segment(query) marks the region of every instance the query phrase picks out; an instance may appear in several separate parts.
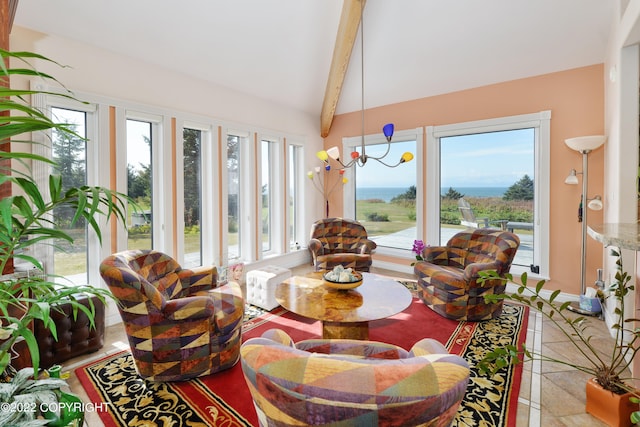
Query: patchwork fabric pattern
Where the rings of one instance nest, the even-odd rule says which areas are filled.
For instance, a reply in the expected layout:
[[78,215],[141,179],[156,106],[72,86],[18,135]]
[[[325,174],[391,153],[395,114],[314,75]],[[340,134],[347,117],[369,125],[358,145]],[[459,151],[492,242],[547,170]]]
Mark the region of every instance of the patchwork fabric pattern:
[[[464,396],[469,378],[469,366],[463,358],[448,353],[443,345],[432,339],[421,339],[409,352],[393,345],[369,341],[341,340],[307,340],[290,347],[286,338],[280,343],[264,336],[248,340],[241,348],[242,369],[253,398],[261,425],[295,426],[306,425],[336,425],[345,426],[368,425],[393,426],[449,426]],[[287,334],[281,331],[271,337],[282,337]],[[314,353],[314,349],[321,349],[322,353]]]
[[486,281],[482,284],[478,281],[480,271],[496,270],[501,277],[509,272],[512,262],[520,243],[518,236],[506,231],[485,228],[469,230],[458,233],[449,240],[446,246],[426,247],[422,254],[424,261],[417,262],[414,267],[414,272],[418,276],[419,296],[425,304],[444,317],[461,321],[481,321],[498,317],[502,312],[502,302],[485,304],[484,295],[503,293],[506,287],[504,281],[496,279]]
[[316,270],[332,270],[335,266],[339,265],[359,271],[369,272],[372,261],[371,254],[377,246],[375,242],[368,239],[366,230],[359,222],[341,218],[327,218],[315,222],[312,226],[308,248],[312,256],[312,261]]
[[217,271],[215,267],[201,267],[193,269],[182,269],[177,262],[164,253],[150,250],[131,250],[109,256],[101,263],[100,273],[118,302],[118,307],[126,330],[138,373],[142,377],[152,381],[173,381],[184,380],[230,368],[239,360],[244,303],[239,285],[232,283],[217,287]]

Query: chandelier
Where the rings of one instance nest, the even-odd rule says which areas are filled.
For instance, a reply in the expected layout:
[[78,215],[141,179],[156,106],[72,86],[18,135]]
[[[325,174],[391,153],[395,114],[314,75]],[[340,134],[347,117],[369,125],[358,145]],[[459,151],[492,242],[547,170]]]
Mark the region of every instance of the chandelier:
[[335,146],[325,150],[320,151],[316,153],[317,157],[324,162],[328,164],[328,159],[331,158],[336,161],[344,168],[348,168],[357,165],[363,167],[369,159],[375,160],[388,167],[396,167],[401,164],[413,160],[413,154],[409,152],[404,152],[396,164],[392,164],[386,163],[383,159],[389,154],[394,130],[394,124],[390,123],[383,126],[383,133],[387,141],[387,145],[385,153],[379,156],[374,156],[366,154],[365,141],[365,127],[364,118],[365,114],[364,97],[364,24],[363,17],[364,1],[361,1],[360,21],[361,61],[361,124],[362,128],[361,139],[360,152],[354,151],[350,152],[351,159],[345,164],[341,158],[339,148]]

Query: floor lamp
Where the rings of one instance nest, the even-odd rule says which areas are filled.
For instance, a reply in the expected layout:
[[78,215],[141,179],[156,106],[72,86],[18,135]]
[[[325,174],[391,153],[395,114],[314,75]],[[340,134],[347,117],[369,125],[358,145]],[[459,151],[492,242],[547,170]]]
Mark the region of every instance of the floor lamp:
[[[593,199],[588,198],[588,156],[590,152],[598,148],[604,144],[606,137],[599,135],[593,135],[566,139],[565,144],[570,148],[582,154],[582,158],[583,168],[582,172],[578,172],[574,169],[571,170],[569,175],[565,180],[565,184],[578,185],[578,180],[577,175],[582,173],[582,193],[578,216],[582,226],[581,247],[581,274],[580,278],[581,290],[581,295],[585,295],[586,289],[586,246],[588,210],[601,210],[603,207],[602,198],[597,194]],[[598,315],[601,310],[593,311],[577,302],[573,302],[568,308],[573,311],[586,315]]]

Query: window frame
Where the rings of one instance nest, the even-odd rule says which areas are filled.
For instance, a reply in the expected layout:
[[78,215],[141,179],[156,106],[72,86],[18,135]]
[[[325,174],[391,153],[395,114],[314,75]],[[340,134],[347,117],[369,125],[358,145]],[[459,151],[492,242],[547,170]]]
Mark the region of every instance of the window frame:
[[[86,114],[85,121],[86,153],[85,168],[86,184],[91,186],[100,185],[101,179],[105,171],[104,165],[100,160],[109,149],[102,144],[90,142],[100,140],[100,132],[101,110],[99,105],[95,103],[83,102],[37,93],[32,96],[32,105],[42,111],[51,118],[53,108],[72,110]],[[99,275],[99,265],[104,256],[98,236],[91,228],[87,226],[86,235],[86,277],[87,283],[101,283],[102,281]],[[49,159],[53,157],[52,136],[50,130],[46,132],[35,132],[32,137],[35,143],[31,147],[32,153]],[[46,273],[53,273],[51,265],[54,261],[54,251],[50,245],[36,244],[33,256],[43,264]],[[53,166],[42,162],[36,162],[32,165],[33,177],[40,188],[48,188],[48,177],[53,171]],[[29,86],[35,90],[62,94],[59,90],[31,81]],[[103,233],[102,238],[102,248],[110,242],[110,237]],[[100,218],[97,222],[102,226],[106,224],[106,218]],[[44,196],[48,199],[48,192],[44,192]],[[62,279],[61,284],[68,283]]]
[[[515,277],[525,272],[532,277],[549,278],[549,240],[550,200],[549,196],[550,184],[550,129],[551,111],[546,110],[536,113],[527,114],[436,126],[429,126],[425,128],[427,143],[427,160],[425,164],[427,175],[426,202],[428,206],[436,206],[439,213],[441,188],[440,177],[440,138],[454,136],[529,128],[534,128],[534,166],[535,170],[534,189],[534,245],[533,264],[539,266],[539,272],[534,274],[527,268],[520,266],[512,266],[511,272]],[[425,243],[431,245],[440,245],[439,238],[440,227],[438,214],[437,220],[431,217],[427,224]]]
[[[416,168],[416,239],[423,235],[426,216],[425,209],[418,209],[424,204],[424,168],[420,167],[422,163],[419,159],[424,159],[424,142],[425,136],[423,127],[417,127],[419,128],[396,131],[390,144],[416,140],[416,152],[414,153],[414,161],[419,162]],[[343,185],[343,213],[345,218],[355,218],[356,210],[356,202],[355,198],[356,190],[356,178],[352,171],[348,170],[347,174],[348,182]],[[342,153],[349,153],[353,151],[361,145],[362,136],[346,137],[342,139]],[[407,257],[407,251],[402,249],[379,246],[376,249],[376,253],[382,255],[405,258]],[[387,140],[383,133],[364,136],[365,147],[366,146],[386,143]],[[350,169],[358,168],[360,166],[354,166]],[[396,159],[390,159],[390,161],[396,161]],[[398,168],[402,168],[401,164]]]

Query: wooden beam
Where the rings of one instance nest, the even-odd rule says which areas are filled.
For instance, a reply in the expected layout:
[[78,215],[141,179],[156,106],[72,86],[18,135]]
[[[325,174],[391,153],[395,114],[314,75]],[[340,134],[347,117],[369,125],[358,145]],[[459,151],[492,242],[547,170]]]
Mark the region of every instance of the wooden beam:
[[335,44],[332,61],[325,92],[321,114],[321,137],[326,137],[329,133],[348,67],[353,47],[357,34],[361,19],[361,12],[366,4],[366,0],[344,0],[341,17]]

